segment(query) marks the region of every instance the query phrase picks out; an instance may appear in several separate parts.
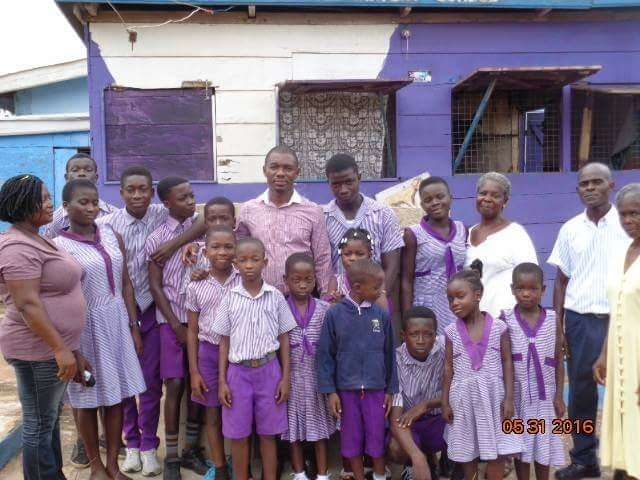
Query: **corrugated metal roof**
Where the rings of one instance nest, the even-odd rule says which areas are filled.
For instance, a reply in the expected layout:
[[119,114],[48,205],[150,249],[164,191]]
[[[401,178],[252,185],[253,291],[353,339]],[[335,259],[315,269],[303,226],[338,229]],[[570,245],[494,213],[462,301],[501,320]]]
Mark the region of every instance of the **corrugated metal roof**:
[[[189,3],[205,6],[205,5],[243,5],[272,6],[343,7],[402,7],[406,6],[419,7],[498,9],[584,9],[634,7],[640,7],[640,0],[197,0]],[[182,4],[175,0],[111,0],[112,4],[131,5],[159,5],[174,6]],[[82,0],[82,3],[108,3],[104,0]],[[59,4],[70,3],[81,3],[77,0],[56,0]]]

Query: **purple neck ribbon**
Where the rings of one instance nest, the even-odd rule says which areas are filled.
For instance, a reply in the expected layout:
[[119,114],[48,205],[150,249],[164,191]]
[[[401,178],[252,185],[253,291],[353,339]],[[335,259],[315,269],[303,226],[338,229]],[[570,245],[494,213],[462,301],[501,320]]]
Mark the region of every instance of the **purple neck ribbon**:
[[447,278],[448,280],[458,271],[453,254],[451,243],[457,234],[457,230],[455,222],[449,218],[449,225],[450,229],[449,234],[446,238],[441,236],[440,234],[431,227],[428,221],[428,216],[424,216],[420,222],[421,227],[431,236],[445,245],[445,263]]
[[294,300],[292,295],[288,295],[287,301],[294,317],[302,333],[302,339],[301,343],[291,344],[291,348],[302,346],[303,350],[302,355],[302,361],[304,361],[305,354],[312,355],[314,352],[313,347],[316,342],[310,342],[307,336],[306,329],[308,326],[315,311],[316,305],[316,299],[310,296],[309,297],[307,308],[305,313],[301,314]]
[[70,239],[90,246],[96,249],[103,259],[106,268],[109,285],[112,295],[115,295],[115,283],[111,258],[101,242],[100,231],[98,227],[94,224],[95,228],[95,235],[94,240],[89,240],[77,234],[71,232],[67,229],[61,230],[59,234],[62,236]]
[[[520,314],[519,305],[515,305],[514,312],[515,317],[529,341],[528,345],[527,362],[527,380],[529,385],[531,385],[530,376],[531,369],[530,368],[532,361],[535,372],[539,400],[546,400],[546,393],[539,355],[535,343],[535,339],[538,332],[546,318],[546,312],[544,308],[540,307],[540,312],[538,320],[532,329],[529,324]],[[531,396],[531,392],[529,389],[530,402],[532,401]]]
[[483,333],[481,338],[479,341],[475,342],[471,339],[466,325],[463,320],[458,318],[456,321],[456,326],[464,346],[471,360],[471,366],[473,370],[477,371],[481,369],[484,356],[488,347],[488,342],[492,324],[494,320],[490,314],[486,312],[483,312],[485,320],[484,319]]

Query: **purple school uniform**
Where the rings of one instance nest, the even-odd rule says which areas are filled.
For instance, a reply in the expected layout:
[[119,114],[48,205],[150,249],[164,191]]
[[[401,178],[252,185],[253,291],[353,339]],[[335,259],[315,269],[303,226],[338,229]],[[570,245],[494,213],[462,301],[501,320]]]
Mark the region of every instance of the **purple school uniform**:
[[530,434],[526,432],[522,435],[523,449],[520,459],[527,463],[537,462],[543,465],[565,466],[564,448],[561,436],[552,433],[552,421],[556,418],[553,401],[556,390],[555,376],[556,364],[555,356],[556,336],[556,316],[554,311],[540,308],[540,316],[534,328],[521,318],[518,305],[513,309],[504,310],[501,317],[506,323],[510,336],[515,379],[514,386],[515,417],[522,419],[525,423],[530,419],[544,419],[546,423],[545,434]]
[[418,223],[407,228],[414,235],[416,242],[415,276],[413,290],[413,306],[426,306],[435,312],[438,320],[438,334],[442,335],[448,325],[455,321],[456,317],[450,310],[446,292],[448,281],[455,273],[461,270],[465,262],[467,230],[461,222],[450,220],[450,234],[446,239],[430,227],[426,216]]
[[502,455],[518,454],[523,450],[521,436],[503,433],[501,405],[505,395],[501,356],[501,337],[508,329],[504,322],[494,320],[488,313],[484,313],[485,319],[482,338],[477,342],[471,341],[465,324],[460,318],[446,328],[445,335],[452,345],[454,373],[450,389],[449,402],[453,412],[454,420],[445,427],[445,437],[448,447],[448,455],[451,460],[458,462],[469,462],[478,457],[482,460],[493,460]]
[[326,396],[318,392],[315,368],[315,348],[320,335],[326,312],[330,306],[327,302],[310,297],[307,311],[301,315],[290,296],[288,303],[298,325],[290,333],[291,357],[291,387],[288,405],[288,430],[282,435],[282,439],[289,442],[304,441],[314,442],[323,439],[329,438],[335,431],[335,422],[329,411]]

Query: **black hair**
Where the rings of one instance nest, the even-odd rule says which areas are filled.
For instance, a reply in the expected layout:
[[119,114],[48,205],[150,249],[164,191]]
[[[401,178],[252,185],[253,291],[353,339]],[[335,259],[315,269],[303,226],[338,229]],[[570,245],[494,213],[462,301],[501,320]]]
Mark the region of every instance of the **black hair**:
[[351,264],[347,272],[347,276],[350,284],[353,285],[358,282],[362,282],[367,280],[379,273],[384,271],[380,265],[372,260],[368,259],[362,259],[356,261]]
[[518,276],[524,274],[532,274],[537,276],[541,286],[544,282],[544,276],[543,271],[537,264],[530,262],[524,262],[519,264],[513,269],[512,276],[512,282],[515,286]]
[[72,161],[80,159],[85,159],[90,160],[93,164],[95,170],[97,173],[98,168],[97,163],[91,156],[87,154],[82,152],[78,152],[68,159],[65,166],[65,171],[67,174],[69,170],[69,166]]
[[288,275],[295,265],[299,263],[304,263],[311,266],[313,268],[315,268],[314,260],[311,256],[306,253],[301,252],[297,252],[290,255],[287,259],[285,263],[285,274]]
[[171,189],[177,186],[188,182],[188,180],[182,177],[176,176],[169,176],[164,178],[158,182],[157,189],[157,194],[159,199],[163,202],[168,199]]
[[235,243],[235,234],[232,228],[226,225],[219,224],[211,226],[207,229],[206,234],[206,241],[208,242],[211,236],[217,233],[225,233],[230,234],[233,238]]
[[367,230],[360,228],[349,228],[340,240],[338,244],[338,254],[341,255],[342,249],[349,241],[355,240],[364,241],[368,246],[370,254],[373,252],[373,248],[372,239],[370,234]]
[[255,237],[247,237],[237,241],[236,246],[236,250],[240,249],[241,246],[246,245],[254,245],[259,247],[266,256],[266,250],[264,245],[262,241],[259,239]]
[[146,167],[138,165],[133,165],[123,170],[120,177],[120,185],[122,186],[127,178],[133,176],[144,176],[148,180],[150,187],[153,181],[151,173]]
[[268,161],[270,156],[274,153],[283,154],[289,155],[293,157],[297,165],[299,165],[299,160],[297,155],[295,151],[289,147],[285,145],[277,145],[269,150],[265,156],[264,164],[266,165]]
[[327,177],[332,173],[342,172],[349,169],[353,169],[357,175],[359,173],[359,169],[356,161],[354,157],[348,154],[340,153],[332,156],[327,162],[325,168],[325,172]]
[[483,272],[483,263],[480,259],[476,259],[471,262],[469,269],[477,272],[480,277],[481,278],[482,278]]
[[227,198],[222,196],[220,196],[209,199],[204,206],[203,211],[205,215],[208,208],[213,205],[224,205],[228,207],[233,217],[235,218],[235,207],[232,201]]
[[469,284],[474,291],[478,291],[482,293],[484,289],[483,285],[481,281],[481,277],[477,270],[469,269],[464,269],[452,276],[448,283],[449,284],[457,280],[465,281]]
[[0,220],[13,224],[22,221],[39,212],[42,208],[42,194],[43,182],[39,177],[29,174],[22,174],[10,178],[5,181],[0,188]]
[[62,200],[65,202],[70,202],[72,199],[74,193],[79,189],[84,188],[88,188],[93,190],[97,192],[98,190],[96,185],[92,181],[85,179],[75,179],[70,181],[65,184],[62,190]]
[[437,176],[431,176],[426,178],[421,181],[418,188],[418,192],[422,192],[423,189],[431,185],[440,184],[444,185],[448,193],[450,193],[450,189],[448,183],[444,178]]
[[438,324],[435,312],[431,309],[427,307],[421,306],[415,306],[411,308],[402,314],[401,327],[403,331],[407,329],[410,320],[414,318],[421,318],[432,319],[434,326],[434,330],[437,331]]

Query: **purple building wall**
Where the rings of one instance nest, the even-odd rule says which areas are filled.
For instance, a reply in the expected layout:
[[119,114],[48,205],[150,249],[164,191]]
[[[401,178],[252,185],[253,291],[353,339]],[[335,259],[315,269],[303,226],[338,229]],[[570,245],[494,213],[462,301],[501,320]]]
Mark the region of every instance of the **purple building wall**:
[[[425,171],[448,178],[455,198],[452,215],[470,225],[477,221],[474,203],[476,175],[452,175],[451,124],[451,86],[479,67],[553,66],[601,65],[602,69],[588,80],[597,83],[615,83],[640,82],[640,21],[604,22],[544,23],[423,24],[400,25],[390,39],[388,56],[377,78],[386,79],[405,78],[410,70],[431,70],[432,83],[413,84],[398,92],[396,113],[398,176],[403,180]],[[528,174],[509,175],[513,185],[513,194],[506,211],[507,217],[524,225],[535,242],[541,264],[546,261],[561,224],[582,209],[575,192],[576,174],[570,171],[570,90],[566,86],[563,92],[562,162],[564,173]],[[101,172],[105,172],[103,92],[113,81],[95,43],[89,42],[89,74],[92,147]],[[235,201],[243,201],[262,192],[265,184],[195,184],[198,200],[203,201],[214,195],[225,195]],[[327,202],[332,196],[324,182],[299,184],[301,193],[318,202]],[[640,180],[640,171],[616,172],[615,178],[618,185]],[[390,181],[372,181],[363,183],[363,191],[371,195],[391,185]],[[102,194],[107,201],[119,204],[118,185],[102,185]],[[407,53],[399,32],[406,27],[412,32]],[[550,286],[555,274],[552,269],[544,268]],[[545,303],[550,303],[551,292],[549,287]]]

